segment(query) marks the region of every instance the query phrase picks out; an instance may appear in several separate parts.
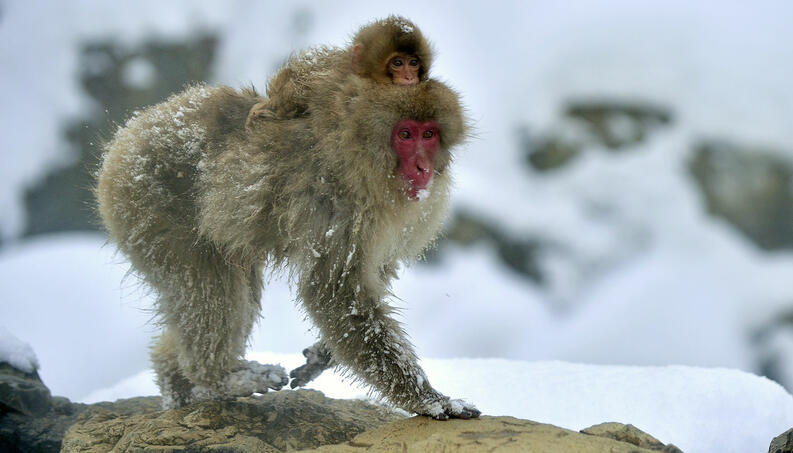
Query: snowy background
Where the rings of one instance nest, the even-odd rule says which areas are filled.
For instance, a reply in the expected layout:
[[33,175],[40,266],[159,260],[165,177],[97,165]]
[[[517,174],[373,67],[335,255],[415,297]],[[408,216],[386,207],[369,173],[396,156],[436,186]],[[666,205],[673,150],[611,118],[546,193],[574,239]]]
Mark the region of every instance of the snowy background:
[[[0,325],[37,351],[42,379],[56,393],[81,402],[157,390],[129,376],[147,376],[152,296],[126,273],[128,267],[97,228],[85,195],[98,142],[135,109],[158,101],[190,79],[261,88],[289,52],[316,44],[344,45],[359,25],[394,12],[410,17],[432,41],[438,53],[431,73],[460,91],[477,133],[455,162],[456,189],[446,238],[428,260],[405,269],[394,286],[408,331],[422,358],[500,358],[511,362],[488,362],[510,378],[494,373],[490,382],[544,388],[535,374],[548,359],[602,365],[722,367],[768,377],[793,390],[793,2],[660,1],[492,2],[400,2],[399,9],[369,1],[315,2],[194,1],[111,3],[96,0],[36,2],[0,0],[0,135],[4,160],[0,170]],[[686,419],[667,411],[658,413],[663,419],[698,420],[672,426],[640,425],[642,405],[660,392],[672,393],[689,368],[646,368],[641,380],[649,397],[637,399],[632,412],[594,414],[594,422],[620,417],[688,451],[757,451],[793,423],[792,397],[759,377],[753,386],[737,371],[702,370],[722,379],[700,380],[694,387],[714,398],[735,394],[747,401],[778,389],[783,409],[751,410],[738,404],[722,407],[736,423],[754,414],[781,426],[745,427],[751,450],[716,448],[682,429],[707,424],[716,412],[691,412]],[[264,317],[252,339],[251,351],[262,354],[295,354],[315,339],[296,307],[288,283],[275,277],[264,294]],[[561,381],[557,404],[573,412],[606,406],[584,397],[577,408],[568,397],[619,368],[565,365],[546,377],[578,372],[580,382]],[[460,386],[460,391],[486,410],[579,428],[577,420],[556,416],[525,400],[521,410]],[[630,373],[615,372],[609,381],[632,386]],[[139,383],[118,394],[118,382]]]

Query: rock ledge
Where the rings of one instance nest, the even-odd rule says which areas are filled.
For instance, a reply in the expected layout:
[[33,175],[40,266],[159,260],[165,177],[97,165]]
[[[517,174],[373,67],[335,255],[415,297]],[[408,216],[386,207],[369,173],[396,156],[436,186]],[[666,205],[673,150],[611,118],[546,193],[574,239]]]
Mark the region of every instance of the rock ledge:
[[95,405],[87,409],[65,435],[62,451],[66,453],[123,452],[215,452],[219,453],[313,451],[333,453],[346,452],[481,452],[579,452],[642,453],[656,451],[671,453],[681,451],[672,445],[666,445],[630,425],[610,423],[595,426],[579,432],[510,417],[484,417],[474,420],[453,420],[441,422],[424,417],[409,418],[383,407],[356,400],[335,400],[311,390],[273,392],[260,396],[229,401],[207,402],[167,411],[158,410],[159,397],[139,398]]

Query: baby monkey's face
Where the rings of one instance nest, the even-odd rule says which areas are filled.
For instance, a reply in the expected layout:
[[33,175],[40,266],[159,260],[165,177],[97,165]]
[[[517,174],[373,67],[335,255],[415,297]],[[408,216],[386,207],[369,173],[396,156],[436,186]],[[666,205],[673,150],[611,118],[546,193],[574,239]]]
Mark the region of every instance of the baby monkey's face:
[[393,83],[397,85],[416,85],[419,81],[419,72],[421,65],[419,58],[414,55],[410,55],[402,53],[395,53],[387,62],[387,69]]

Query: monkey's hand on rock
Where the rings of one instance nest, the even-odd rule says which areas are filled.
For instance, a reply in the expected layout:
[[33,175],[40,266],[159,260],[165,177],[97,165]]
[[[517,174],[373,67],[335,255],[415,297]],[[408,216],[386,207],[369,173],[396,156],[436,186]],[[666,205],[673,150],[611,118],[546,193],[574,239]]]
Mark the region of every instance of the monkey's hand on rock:
[[450,418],[468,419],[480,417],[481,413],[474,405],[461,399],[451,399],[437,392],[424,399],[422,404],[414,410],[417,414],[429,416],[437,420],[447,420]]
[[290,384],[291,388],[301,387],[317,377],[325,370],[336,365],[330,353],[320,341],[310,347],[303,350],[303,355],[307,359],[305,364],[291,371],[289,376],[293,379]]

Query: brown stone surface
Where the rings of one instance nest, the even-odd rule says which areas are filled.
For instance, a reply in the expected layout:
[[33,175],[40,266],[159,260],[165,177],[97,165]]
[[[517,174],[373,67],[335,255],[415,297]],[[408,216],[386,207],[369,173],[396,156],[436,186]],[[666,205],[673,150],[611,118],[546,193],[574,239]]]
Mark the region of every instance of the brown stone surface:
[[320,447],[311,451],[323,453],[362,453],[366,452],[423,453],[447,452],[544,453],[648,453],[654,451],[676,452],[676,448],[657,443],[654,448],[644,448],[629,441],[636,441],[647,445],[654,439],[629,425],[611,424],[610,429],[595,429],[604,434],[626,431],[632,433],[623,440],[572,431],[550,425],[508,417],[483,417],[473,420],[452,420],[440,422],[423,417],[415,417],[394,422],[364,433],[343,444]]
[[126,406],[116,407],[112,404],[97,408],[93,407],[80,416],[64,437],[62,451],[68,453],[83,452],[221,452],[228,453],[257,452],[266,453],[311,448],[321,445],[343,442],[364,431],[403,417],[384,408],[355,400],[335,400],[327,398],[319,392],[306,390],[267,393],[261,397],[241,398],[230,401],[206,402],[164,412],[149,405],[131,413]]
[[265,453],[293,451],[336,453],[392,452],[405,453],[461,452],[582,453],[647,453],[654,452],[681,453],[674,445],[666,445],[631,425],[605,423],[577,432],[545,424],[503,416],[499,417],[484,416],[478,419],[438,421],[425,417],[407,418],[382,407],[356,400],[335,400],[311,390],[272,392],[262,396],[225,401],[206,402],[166,411],[160,410],[158,397],[136,398],[92,405],[65,434],[62,451],[68,453],[102,452]]

